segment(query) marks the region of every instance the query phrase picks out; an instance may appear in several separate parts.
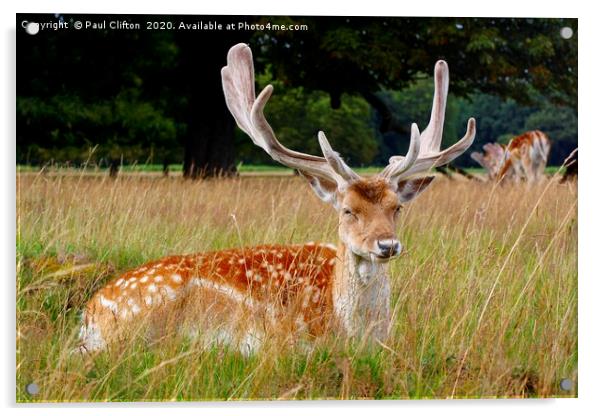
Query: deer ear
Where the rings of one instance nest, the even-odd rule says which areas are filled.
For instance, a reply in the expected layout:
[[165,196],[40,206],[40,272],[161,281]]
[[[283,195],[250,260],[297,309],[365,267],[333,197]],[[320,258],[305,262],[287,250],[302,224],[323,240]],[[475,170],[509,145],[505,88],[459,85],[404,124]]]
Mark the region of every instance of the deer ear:
[[471,158],[481,165],[481,166],[485,168],[486,166],[486,162],[484,161],[484,157],[483,153],[479,152],[472,152],[470,155]]
[[334,181],[330,181],[320,177],[312,175],[302,171],[298,172],[306,179],[307,179],[311,187],[314,192],[322,201],[333,204],[336,204],[336,197],[337,185]]
[[400,202],[407,202],[414,198],[430,185],[430,184],[436,176],[429,176],[415,179],[403,180],[399,181],[397,185],[397,192]]

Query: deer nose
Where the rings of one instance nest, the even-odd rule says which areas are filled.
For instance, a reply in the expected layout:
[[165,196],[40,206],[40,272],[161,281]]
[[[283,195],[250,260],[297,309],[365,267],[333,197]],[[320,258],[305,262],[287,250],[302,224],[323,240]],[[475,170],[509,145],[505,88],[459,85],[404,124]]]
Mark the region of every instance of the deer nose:
[[380,250],[380,255],[383,257],[391,257],[399,255],[401,251],[401,243],[396,239],[379,239],[377,242],[378,249]]

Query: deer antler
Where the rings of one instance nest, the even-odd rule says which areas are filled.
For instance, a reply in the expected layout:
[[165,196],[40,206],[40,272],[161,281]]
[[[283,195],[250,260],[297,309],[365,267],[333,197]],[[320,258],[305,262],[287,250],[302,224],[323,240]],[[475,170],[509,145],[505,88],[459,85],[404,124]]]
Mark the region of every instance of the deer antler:
[[[254,71],[252,52],[248,46],[242,43],[234,46],[229,51],[227,57],[227,66],[222,68],[222,82],[227,106],[240,128],[248,134],[256,145],[264,149],[273,159],[286,166],[323,178],[333,180],[341,187],[360,178],[331,147],[324,133],[320,131],[318,135],[319,143],[324,157],[313,156],[288,149],[279,142],[264,115],[263,110],[274,89],[270,84],[255,98]],[[440,150],[442,136],[449,79],[448,68],[446,62],[441,60],[435,64],[435,89],[430,123],[421,135],[417,126],[413,123],[410,145],[406,156],[392,156],[389,164],[379,175],[393,182],[414,174],[448,163],[464,152],[473,142],[475,135],[475,121],[473,117],[468,120],[466,135],[459,141],[445,150]]]
[[323,131],[318,134],[319,141],[324,157],[315,156],[294,151],[287,148],[278,141],[271,127],[265,118],[263,110],[273,91],[273,87],[268,84],[255,99],[255,86],[254,69],[251,49],[246,45],[241,43],[234,46],[229,50],[227,57],[227,65],[221,69],[222,80],[227,106],[234,117],[238,125],[253,141],[256,145],[262,148],[276,161],[286,166],[323,178],[335,181],[337,185],[342,186],[359,178],[359,176],[349,168],[337,153],[333,151]]
[[460,140],[442,152],[440,149],[443,131],[447,95],[449,83],[449,71],[446,61],[440,60],[435,64],[434,81],[435,87],[430,121],[426,129],[420,135],[416,124],[412,124],[412,131],[410,145],[408,153],[405,157],[399,156],[390,157],[389,164],[380,174],[386,178],[394,182],[416,173],[427,171],[432,168],[440,166],[450,162],[464,152],[472,144],[476,132],[475,119],[471,117],[468,121],[466,135]]

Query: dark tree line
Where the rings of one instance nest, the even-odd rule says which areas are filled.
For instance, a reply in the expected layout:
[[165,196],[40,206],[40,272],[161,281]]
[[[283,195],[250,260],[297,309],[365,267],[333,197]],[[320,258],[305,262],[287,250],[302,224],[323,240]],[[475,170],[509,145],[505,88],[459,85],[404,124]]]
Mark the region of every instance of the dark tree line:
[[[477,142],[504,139],[503,134],[520,134],[520,129],[552,126],[560,147],[555,159],[565,158],[576,144],[577,20],[571,19],[400,18],[219,16],[215,17],[172,16],[163,20],[236,22],[307,25],[307,30],[159,31],[51,31],[33,36],[17,31],[17,159],[19,163],[41,164],[53,160],[62,162],[86,159],[89,148],[97,147],[93,157],[103,158],[109,164],[151,161],[164,164],[183,163],[184,175],[191,177],[233,173],[239,161],[266,161],[238,132],[225,106],[221,86],[220,73],[228,48],[238,42],[251,43],[261,83],[275,82],[276,94],[267,108],[284,143],[300,150],[315,150],[315,133],[318,129],[331,130],[332,141],[356,153],[349,156],[354,164],[382,163],[391,153],[403,152],[410,121],[416,121],[423,128],[427,122],[431,96],[429,76],[436,59],[447,59],[451,70],[450,100],[445,137],[450,141],[462,134],[467,113],[472,111],[479,121]],[[104,19],[100,16],[18,16],[18,21]],[[570,40],[560,37],[560,29],[569,26],[575,34]],[[149,19],[144,16],[127,16],[127,20],[143,22]],[[483,109],[496,100],[501,103],[488,112]]]

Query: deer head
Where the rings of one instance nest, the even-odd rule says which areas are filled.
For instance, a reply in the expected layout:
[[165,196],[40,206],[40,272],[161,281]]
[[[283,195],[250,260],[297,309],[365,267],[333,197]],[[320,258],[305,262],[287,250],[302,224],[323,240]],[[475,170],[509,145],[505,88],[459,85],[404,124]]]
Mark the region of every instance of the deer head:
[[392,156],[388,165],[378,174],[369,178],[359,177],[331,147],[324,133],[319,131],[318,138],[323,157],[300,153],[284,147],[277,139],[272,129],[264,117],[263,110],[273,91],[273,86],[267,85],[256,98],[253,61],[250,48],[244,44],[237,44],[228,51],[227,64],[222,70],[222,80],[227,106],[241,129],[248,134],[255,144],[263,149],[275,160],[284,165],[297,170],[307,179],[312,189],[321,200],[330,204],[337,210],[339,218],[339,235],[342,242],[353,254],[372,262],[383,262],[400,254],[402,247],[396,235],[396,225],[401,204],[411,200],[424,190],[434,180],[433,176],[413,178],[414,175],[426,172],[432,168],[446,164],[460,155],[472,144],[475,136],[475,119],[469,119],[465,136],[446,150],[440,151],[449,78],[447,63],[439,60],[435,65],[435,89],[430,123],[421,134],[416,124],[412,124],[409,150],[405,156]]
[[497,179],[499,173],[506,160],[506,149],[501,145],[497,143],[486,143],[483,147],[484,152],[472,152],[470,156],[474,160],[480,164],[486,171],[490,180],[494,180]]

